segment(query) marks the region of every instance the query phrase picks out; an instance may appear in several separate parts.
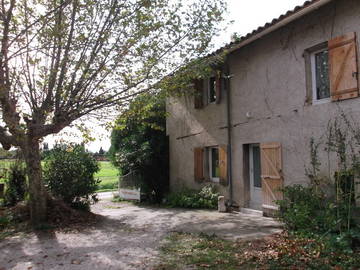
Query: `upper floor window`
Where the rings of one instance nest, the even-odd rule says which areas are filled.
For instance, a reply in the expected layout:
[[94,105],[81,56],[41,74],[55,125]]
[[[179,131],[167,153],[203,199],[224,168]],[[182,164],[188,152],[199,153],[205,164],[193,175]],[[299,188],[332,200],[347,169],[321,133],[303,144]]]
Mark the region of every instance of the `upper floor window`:
[[358,69],[357,60],[357,37],[355,31],[332,39],[321,44],[315,46],[306,50],[304,55],[307,69],[307,102],[314,104],[318,104],[331,101],[335,102],[348,99],[359,97]]
[[222,75],[221,71],[216,71],[213,76],[209,77],[205,79],[198,79],[194,80],[195,95],[194,99],[194,103],[195,109],[201,109],[205,106],[209,104],[221,104],[222,93],[225,88],[225,80]]
[[327,48],[311,53],[312,76],[312,83],[313,89],[312,88],[313,104],[319,103],[326,102],[330,101],[330,91],[329,68],[329,52]]
[[208,91],[208,95],[209,103],[216,103],[217,97],[217,81],[215,77],[210,77],[209,80]]

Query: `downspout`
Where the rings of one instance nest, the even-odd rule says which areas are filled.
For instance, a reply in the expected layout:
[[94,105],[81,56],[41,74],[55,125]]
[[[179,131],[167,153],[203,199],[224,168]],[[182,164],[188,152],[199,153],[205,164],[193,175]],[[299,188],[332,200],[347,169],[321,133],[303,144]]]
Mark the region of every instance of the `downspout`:
[[227,92],[226,96],[227,122],[227,137],[228,141],[227,158],[227,167],[229,186],[229,206],[233,206],[233,191],[232,170],[232,140],[231,111],[231,96],[230,98],[231,90],[231,86],[230,82],[232,75],[230,75],[230,70],[229,65],[227,59],[226,60],[226,69],[225,73],[226,75],[224,76],[226,83],[226,88]]

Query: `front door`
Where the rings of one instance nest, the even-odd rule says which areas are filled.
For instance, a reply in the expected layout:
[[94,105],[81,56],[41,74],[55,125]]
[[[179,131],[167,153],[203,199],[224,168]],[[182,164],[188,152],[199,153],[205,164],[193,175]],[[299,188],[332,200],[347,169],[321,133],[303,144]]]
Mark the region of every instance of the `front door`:
[[250,145],[249,157],[249,161],[250,169],[249,167],[250,175],[250,205],[249,205],[251,209],[261,210],[262,208],[262,191],[261,168],[260,145],[256,144],[252,144],[254,145]]

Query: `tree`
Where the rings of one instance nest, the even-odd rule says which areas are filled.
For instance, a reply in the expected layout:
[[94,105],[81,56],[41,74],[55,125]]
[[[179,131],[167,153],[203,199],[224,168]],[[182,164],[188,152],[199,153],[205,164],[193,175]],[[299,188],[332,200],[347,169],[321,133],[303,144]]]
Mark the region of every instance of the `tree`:
[[98,154],[102,156],[106,153],[105,152],[101,146],[98,153]]
[[30,205],[32,223],[36,225],[43,222],[46,216],[46,196],[42,178],[39,145],[42,138],[48,135],[57,133],[78,119],[96,112],[100,114],[102,109],[115,105],[122,107],[127,105],[136,95],[154,89],[164,77],[174,72],[194,59],[206,55],[211,39],[218,31],[218,26],[225,8],[225,0],[209,0],[187,1],[159,0],[103,0],[99,1],[87,0],[0,0],[0,42],[0,106],[3,123],[0,127],[0,142],[6,150],[13,146],[23,149],[29,182]]
[[154,202],[160,202],[163,197],[168,190],[169,176],[169,164],[168,139],[166,135],[166,119],[165,100],[162,94],[154,95],[144,94],[139,96],[132,102],[127,110],[121,113],[117,120],[111,135],[111,146],[109,150],[109,156],[113,164],[120,170],[123,175],[136,171],[136,175],[140,177],[138,185],[140,185],[147,197]]
[[48,143],[43,143],[43,151],[49,151],[49,147]]

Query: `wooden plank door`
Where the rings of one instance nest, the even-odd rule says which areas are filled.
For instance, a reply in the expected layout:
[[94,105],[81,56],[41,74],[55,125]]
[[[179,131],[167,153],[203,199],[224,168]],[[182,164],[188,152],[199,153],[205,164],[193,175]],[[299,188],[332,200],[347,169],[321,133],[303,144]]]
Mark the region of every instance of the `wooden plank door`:
[[262,181],[263,203],[263,209],[277,210],[278,208],[275,202],[276,200],[280,200],[284,197],[280,190],[283,186],[282,162],[281,145],[280,143],[264,143],[260,145],[261,153],[261,175]]

